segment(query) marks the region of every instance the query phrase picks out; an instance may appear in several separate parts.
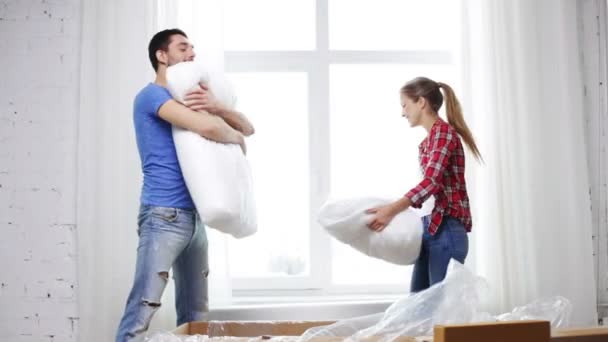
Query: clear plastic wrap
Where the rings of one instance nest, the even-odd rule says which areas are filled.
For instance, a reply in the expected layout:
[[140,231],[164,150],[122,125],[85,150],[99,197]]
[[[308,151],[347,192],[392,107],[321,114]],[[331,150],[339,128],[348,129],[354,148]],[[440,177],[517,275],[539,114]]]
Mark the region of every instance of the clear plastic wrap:
[[[252,337],[247,341],[259,341],[263,340],[308,342],[316,338],[323,340],[337,337],[349,341],[363,341],[371,337],[376,341],[389,342],[403,336],[431,336],[435,325],[443,325],[485,322],[528,320],[549,320],[552,328],[561,328],[568,327],[572,308],[570,302],[565,298],[559,296],[540,299],[506,313],[496,316],[481,310],[481,298],[486,298],[489,289],[486,280],[475,275],[463,265],[452,259],[445,280],[426,290],[411,294],[393,303],[385,312],[338,321],[333,324],[310,328],[300,337],[282,337],[268,338]],[[189,342],[230,341],[230,337],[210,338],[206,336],[178,336],[166,333],[153,335],[147,342]],[[217,327],[210,335],[221,334]]]
[[550,322],[552,328],[562,328],[570,326],[570,318],[572,310],[572,306],[569,300],[560,296],[554,296],[556,297],[542,298],[534,301],[526,305],[516,308],[510,312],[496,316],[496,320],[501,321],[528,320],[546,320]]
[[529,304],[515,309],[511,312],[496,316],[480,310],[481,298],[488,294],[488,286],[485,280],[471,273],[464,265],[452,260],[449,266],[446,277],[443,282],[439,283],[424,291],[410,295],[394,303],[383,313],[339,321],[331,325],[309,329],[300,338],[300,342],[308,341],[317,337],[345,337],[345,341],[360,341],[368,338],[375,337],[384,342],[392,341],[401,336],[432,336],[434,325],[444,325],[483,322],[525,320],[534,319],[550,321],[552,328],[559,328],[568,326],[571,309],[571,305],[568,300],[562,297],[555,297],[535,301]]

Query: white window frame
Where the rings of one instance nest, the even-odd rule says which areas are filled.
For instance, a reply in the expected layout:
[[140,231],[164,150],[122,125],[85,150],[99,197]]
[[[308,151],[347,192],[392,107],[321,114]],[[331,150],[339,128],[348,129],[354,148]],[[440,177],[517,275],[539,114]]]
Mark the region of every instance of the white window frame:
[[310,264],[310,275],[301,277],[296,276],[264,278],[233,278],[233,292],[235,296],[315,295],[378,293],[401,293],[410,285],[331,285],[332,264],[326,261],[331,259],[331,241],[329,236],[316,222],[316,213],[329,195],[330,187],[330,134],[329,69],[332,64],[411,64],[452,65],[455,59],[450,50],[422,51],[396,50],[381,51],[377,50],[329,50],[329,8],[327,0],[316,0],[316,49],[304,51],[225,51],[225,72],[305,72],[308,76],[308,83],[310,183],[310,244],[309,248]]

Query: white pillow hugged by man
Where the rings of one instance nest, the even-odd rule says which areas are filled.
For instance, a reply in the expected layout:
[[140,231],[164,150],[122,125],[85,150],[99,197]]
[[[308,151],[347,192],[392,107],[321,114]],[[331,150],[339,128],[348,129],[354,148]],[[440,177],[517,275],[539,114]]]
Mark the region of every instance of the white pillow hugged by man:
[[[257,232],[257,222],[251,168],[239,145],[218,143],[207,139],[195,133],[173,126],[173,137],[181,169],[188,189],[203,223],[210,227],[238,238],[249,236]],[[234,109],[236,97],[229,83],[222,72],[208,69],[196,62],[183,62],[170,66],[167,70],[167,88],[176,101],[183,103],[185,95],[203,83],[225,107]]]

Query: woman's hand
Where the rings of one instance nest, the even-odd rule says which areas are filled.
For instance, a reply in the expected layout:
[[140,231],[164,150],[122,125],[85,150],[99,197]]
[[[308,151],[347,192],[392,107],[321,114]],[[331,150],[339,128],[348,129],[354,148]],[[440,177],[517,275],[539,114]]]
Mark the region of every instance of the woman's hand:
[[368,228],[377,232],[382,231],[392,220],[397,213],[391,204],[383,206],[366,210],[366,214],[375,214],[372,220],[367,224]]
[[366,210],[366,214],[375,214],[372,220],[367,224],[368,228],[377,232],[382,231],[392,220],[397,214],[404,210],[408,209],[412,203],[408,197],[403,197],[397,201],[390,204]]

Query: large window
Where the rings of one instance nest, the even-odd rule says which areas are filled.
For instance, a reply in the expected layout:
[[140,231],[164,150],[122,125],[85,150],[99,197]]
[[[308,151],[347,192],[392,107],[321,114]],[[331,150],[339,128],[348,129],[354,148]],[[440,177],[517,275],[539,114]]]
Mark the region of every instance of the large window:
[[454,61],[459,40],[459,3],[452,0],[413,1],[403,0],[223,0],[223,25],[226,69],[238,93],[238,108],[249,116],[256,126],[257,134],[249,140],[249,158],[253,167],[260,232],[253,237],[229,243],[230,272],[235,290],[264,289],[313,289],[330,292],[334,290],[357,292],[361,288],[383,291],[405,291],[408,287],[412,267],[400,267],[363,256],[331,239],[316,223],[316,212],[327,198],[369,195],[399,197],[420,180],[417,156],[417,145],[425,134],[421,129],[411,129],[400,115],[398,90],[408,79],[423,75],[457,86],[458,80]]

